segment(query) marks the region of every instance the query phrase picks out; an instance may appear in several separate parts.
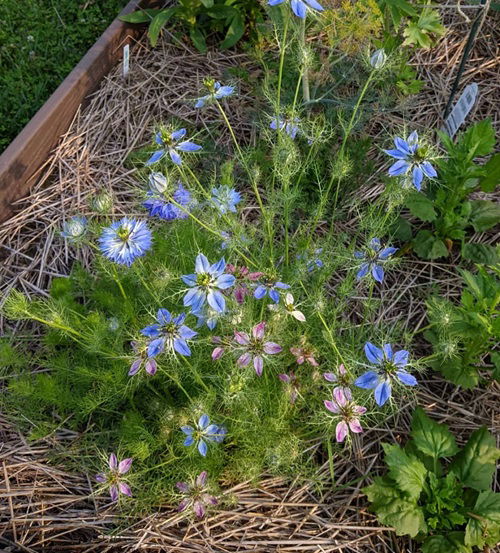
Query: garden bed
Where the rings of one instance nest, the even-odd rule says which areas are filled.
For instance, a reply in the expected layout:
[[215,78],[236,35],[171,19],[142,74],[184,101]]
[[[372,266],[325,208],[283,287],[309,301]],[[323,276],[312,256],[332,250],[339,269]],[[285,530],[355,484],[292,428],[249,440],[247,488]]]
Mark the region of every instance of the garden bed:
[[[163,508],[143,520],[124,525],[123,517],[91,494],[95,484],[85,475],[69,474],[52,462],[65,444],[78,453],[81,437],[62,428],[44,440],[30,444],[14,430],[9,420],[0,421],[4,444],[0,452],[5,480],[1,509],[0,543],[19,547],[22,551],[110,551],[114,550],[225,551],[375,551],[384,552],[417,551],[417,545],[404,538],[396,538],[390,529],[379,526],[375,517],[367,512],[365,499],[360,493],[368,473],[382,470],[381,441],[406,442],[413,405],[405,405],[381,428],[372,428],[350,457],[340,458],[335,465],[335,485],[318,492],[315,484],[264,476],[257,488],[251,480],[228,489],[225,494],[234,498],[232,507],[220,510],[197,524],[188,524],[174,510]],[[5,257],[1,273],[3,294],[16,287],[31,295],[45,294],[52,277],[68,274],[75,255],[57,235],[62,223],[76,212],[86,212],[87,202],[98,190],[112,192],[117,201],[115,216],[134,213],[135,170],[126,164],[127,156],[150,141],[153,124],[175,117],[195,127],[208,129],[220,117],[213,109],[202,120],[190,101],[206,75],[220,77],[232,67],[249,74],[228,110],[240,137],[250,144],[256,136],[249,94],[252,79],[260,73],[257,65],[244,54],[217,53],[201,56],[187,46],[174,43],[167,32],[159,46],[152,51],[144,39],[133,49],[130,76],[124,80],[119,67],[111,72],[85,109],[79,112],[48,162],[46,169],[28,198],[17,203],[17,214],[0,228],[0,239]],[[451,31],[436,47],[415,57],[413,62],[428,84],[425,90],[398,110],[373,118],[368,131],[373,138],[411,122],[417,129],[435,127],[445,107],[456,66],[464,46],[469,25],[453,10],[443,7],[444,21]],[[429,263],[411,257],[392,270],[381,293],[384,303],[377,316],[387,322],[403,319],[403,329],[419,330],[426,323],[422,297],[438,283],[444,296],[452,298],[459,296],[460,284],[452,269],[457,259]],[[432,374],[422,381],[416,397],[436,419],[449,425],[461,445],[480,424],[498,430],[498,384],[492,383],[484,390],[463,391]],[[489,15],[474,48],[462,85],[477,81],[480,87],[479,101],[467,122],[491,117],[498,131],[500,119],[498,104],[498,28],[494,17]],[[374,185],[376,174],[358,193],[369,204],[381,193],[382,185]],[[338,224],[343,231],[358,226],[357,213],[353,210],[349,218]],[[499,234],[491,232],[475,236],[479,242],[495,244]],[[384,172],[383,156],[374,149],[368,154]],[[327,462],[318,469],[318,477],[330,478],[330,468]],[[230,143],[228,132],[218,136],[220,146]],[[243,216],[251,218],[255,207],[248,204]],[[355,304],[349,318],[356,321],[360,317]],[[2,319],[2,331],[12,330],[11,324]],[[13,327],[20,339],[23,335],[23,325]],[[76,255],[85,265],[90,260],[80,252]],[[111,532],[116,523],[121,527],[118,535]],[[422,343],[419,348],[425,353],[429,347]]]

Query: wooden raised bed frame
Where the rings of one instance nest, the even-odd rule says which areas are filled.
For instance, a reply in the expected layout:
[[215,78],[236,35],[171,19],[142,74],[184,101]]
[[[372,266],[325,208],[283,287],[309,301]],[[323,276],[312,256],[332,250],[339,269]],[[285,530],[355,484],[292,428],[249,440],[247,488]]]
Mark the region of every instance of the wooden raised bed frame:
[[[35,181],[50,152],[57,144],[61,135],[67,131],[78,108],[97,87],[102,79],[121,58],[124,45],[139,37],[144,31],[144,26],[129,25],[116,18],[19,134],[7,148],[0,157],[0,223],[8,219],[13,213],[12,203],[26,195]],[[160,0],[130,0],[119,15],[130,13],[140,8],[158,7]]]

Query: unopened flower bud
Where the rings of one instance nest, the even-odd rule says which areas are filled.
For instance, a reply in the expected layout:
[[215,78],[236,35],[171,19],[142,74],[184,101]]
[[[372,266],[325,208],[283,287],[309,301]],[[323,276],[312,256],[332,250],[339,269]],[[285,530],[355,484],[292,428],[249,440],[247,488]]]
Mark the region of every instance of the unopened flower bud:
[[375,69],[381,69],[385,64],[387,60],[387,56],[384,50],[385,49],[380,49],[376,51],[375,51],[373,55],[370,57],[370,65]]
[[113,201],[112,197],[109,193],[105,192],[100,192],[96,197],[91,200],[91,206],[93,210],[99,213],[108,213],[111,209],[113,205]]
[[167,191],[168,187],[168,182],[166,177],[162,173],[154,172],[149,175],[149,186],[152,191],[157,193],[162,194]]
[[61,233],[62,236],[70,241],[74,242],[83,237],[86,231],[87,225],[87,218],[80,216],[75,216],[68,221],[63,224],[63,229]]

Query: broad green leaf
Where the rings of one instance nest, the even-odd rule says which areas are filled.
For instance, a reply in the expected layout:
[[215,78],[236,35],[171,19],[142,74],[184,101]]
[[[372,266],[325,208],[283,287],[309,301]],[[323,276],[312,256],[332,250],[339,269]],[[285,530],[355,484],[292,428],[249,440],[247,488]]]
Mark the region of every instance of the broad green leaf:
[[376,0],[381,12],[389,11],[395,27],[398,27],[402,17],[405,16],[416,16],[417,13],[414,7],[406,0]]
[[403,242],[409,241],[412,236],[412,227],[408,220],[402,217],[398,217],[391,229],[395,237],[399,240]]
[[376,477],[373,484],[363,489],[369,500],[372,504],[369,508],[376,513],[379,521],[383,524],[394,527],[397,535],[403,535],[407,534],[413,537],[422,532],[426,532],[427,530],[422,509],[413,501],[405,498],[400,495],[396,488],[396,484],[387,477]]
[[400,489],[407,494],[410,499],[417,500],[422,491],[427,473],[427,470],[422,462],[407,453],[397,445],[383,444],[385,455],[385,461],[389,469],[389,476],[396,481]]
[[485,176],[480,179],[479,184],[481,188],[484,192],[493,192],[498,185],[500,185],[500,153],[497,153],[491,157],[491,158],[483,167],[484,173],[485,171]]
[[416,236],[413,242],[413,246],[416,254],[425,259],[435,259],[448,256],[449,252],[444,243],[441,239],[437,237],[428,230],[421,230]]
[[204,53],[207,51],[207,47],[205,37],[201,31],[196,27],[192,27],[190,30],[190,37],[194,45],[200,53]]
[[500,223],[500,206],[492,201],[484,200],[476,200],[471,202],[470,201],[472,208],[470,218],[472,225],[477,232],[482,232]]
[[226,34],[225,38],[221,44],[220,43],[220,48],[223,49],[229,48],[235,45],[240,39],[243,35],[245,31],[245,24],[244,19],[241,13],[237,12],[233,18],[229,27]]
[[490,490],[493,475],[495,470],[496,462],[500,455],[500,450],[496,448],[494,438],[488,431],[486,427],[481,427],[472,434],[464,448],[456,455],[450,466],[450,471],[455,473],[463,485],[479,491]]
[[467,243],[463,245],[461,253],[463,258],[476,263],[488,265],[493,265],[497,264],[499,260],[499,256],[496,248],[487,244],[471,243]]
[[137,24],[142,23],[147,23],[153,20],[153,18],[162,10],[158,9],[146,9],[142,10],[139,10],[135,12],[118,17],[120,20],[125,22]]
[[471,389],[476,387],[479,382],[479,375],[477,368],[464,362],[462,358],[459,357],[448,361],[436,367],[446,379],[458,386],[460,386],[465,389]]
[[422,553],[472,553],[472,548],[464,544],[464,532],[454,531],[455,532],[450,532],[440,535],[428,536],[422,544]]
[[475,546],[482,548],[486,545],[493,546],[500,542],[500,494],[489,490],[480,493],[471,514],[471,517],[467,525],[465,535],[465,543],[470,546]]
[[212,8],[206,11],[206,14],[210,17],[214,19],[225,19],[232,16],[237,12],[236,8],[229,6],[221,5],[217,5]]
[[204,7],[208,9],[213,7],[214,5],[214,0],[200,0]]
[[459,142],[467,148],[469,152],[469,160],[479,156],[485,156],[492,152],[495,144],[495,132],[490,119],[489,118],[475,124],[464,132],[459,138]]
[[406,197],[405,204],[413,215],[426,222],[431,222],[435,220],[437,215],[435,211],[433,202],[421,192],[412,192]]
[[150,25],[148,29],[148,34],[152,47],[156,46],[162,28],[169,20],[175,12],[175,8],[169,8],[162,11],[155,16]]
[[432,46],[435,37],[439,37],[444,35],[446,31],[445,27],[441,23],[439,12],[427,8],[422,10],[418,20],[411,20],[407,25],[403,32],[405,37],[404,45],[412,45],[414,44],[423,48],[428,48]]
[[422,408],[418,407],[413,414],[411,426],[411,435],[416,446],[423,453],[436,459],[440,458],[453,456],[458,450],[454,437],[446,425],[438,423],[428,417]]

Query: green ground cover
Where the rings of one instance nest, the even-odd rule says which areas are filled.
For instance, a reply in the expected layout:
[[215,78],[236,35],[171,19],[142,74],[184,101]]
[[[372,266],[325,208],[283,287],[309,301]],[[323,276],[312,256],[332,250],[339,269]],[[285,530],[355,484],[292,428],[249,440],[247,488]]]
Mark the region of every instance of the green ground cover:
[[26,124],[125,5],[126,0],[57,0],[1,0],[0,5],[0,152],[2,152]]

